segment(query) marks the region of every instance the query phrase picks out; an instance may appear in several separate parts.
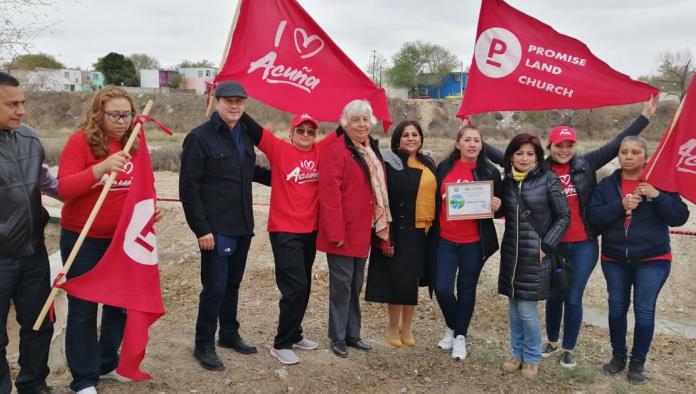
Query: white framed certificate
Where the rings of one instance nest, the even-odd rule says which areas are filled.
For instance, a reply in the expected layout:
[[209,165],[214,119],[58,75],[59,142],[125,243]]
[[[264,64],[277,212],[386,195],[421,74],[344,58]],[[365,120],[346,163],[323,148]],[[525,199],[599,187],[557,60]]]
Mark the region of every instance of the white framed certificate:
[[494,214],[491,208],[491,204],[493,196],[493,181],[482,181],[459,183],[450,183],[446,185],[446,214],[447,220],[455,220],[476,219],[493,218]]

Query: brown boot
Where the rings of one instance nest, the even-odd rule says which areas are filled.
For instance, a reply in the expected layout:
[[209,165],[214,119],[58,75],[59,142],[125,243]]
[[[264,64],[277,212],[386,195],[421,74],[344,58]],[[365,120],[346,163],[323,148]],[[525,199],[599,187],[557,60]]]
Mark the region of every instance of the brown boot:
[[522,368],[522,362],[519,360],[513,357],[503,362],[502,367],[503,370],[507,372],[514,372]]
[[524,378],[530,379],[534,379],[538,377],[539,373],[539,364],[535,364],[523,363],[522,367],[522,371],[521,373]]

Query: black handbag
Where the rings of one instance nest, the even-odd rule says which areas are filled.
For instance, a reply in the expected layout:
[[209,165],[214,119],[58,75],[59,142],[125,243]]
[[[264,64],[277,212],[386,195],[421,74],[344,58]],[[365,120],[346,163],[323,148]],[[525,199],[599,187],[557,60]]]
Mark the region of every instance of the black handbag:
[[[573,269],[570,260],[555,248],[552,248],[543,260],[548,259],[551,268],[550,281],[550,288],[555,291],[560,292],[568,289],[572,282]],[[529,210],[518,188],[513,188],[519,205],[522,211],[522,217],[526,219],[532,226],[540,238],[543,239],[545,235],[540,224],[535,220],[531,210]]]

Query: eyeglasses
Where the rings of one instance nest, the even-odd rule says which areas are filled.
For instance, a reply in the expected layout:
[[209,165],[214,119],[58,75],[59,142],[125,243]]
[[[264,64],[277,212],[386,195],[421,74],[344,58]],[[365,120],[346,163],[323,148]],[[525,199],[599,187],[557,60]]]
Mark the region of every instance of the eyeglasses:
[[104,115],[110,120],[116,122],[120,120],[128,121],[134,117],[135,113],[133,112],[113,112],[103,111]]
[[300,128],[298,127],[294,129],[294,132],[300,135],[315,136],[316,136],[316,130],[314,129],[304,128]]

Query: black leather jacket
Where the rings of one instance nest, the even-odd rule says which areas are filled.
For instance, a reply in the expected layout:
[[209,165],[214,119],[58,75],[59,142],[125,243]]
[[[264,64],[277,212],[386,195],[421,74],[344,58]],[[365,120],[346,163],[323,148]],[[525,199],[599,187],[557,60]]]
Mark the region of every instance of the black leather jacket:
[[0,256],[15,257],[28,256],[37,252],[43,241],[43,230],[48,219],[48,214],[41,204],[41,174],[44,157],[44,151],[35,131],[26,125],[22,125],[18,130],[0,130]]
[[[501,263],[499,277],[499,293],[515,299],[534,301],[547,298],[550,276],[550,265],[541,263],[540,249],[547,253],[558,245],[570,222],[570,211],[558,177],[552,172],[537,165],[521,183],[516,182],[508,172],[503,181],[503,190],[502,209],[506,218],[505,227],[501,248]],[[521,195],[532,216],[545,230],[544,236],[540,237],[526,218],[524,212],[519,206],[515,191],[516,187],[521,191]]]

